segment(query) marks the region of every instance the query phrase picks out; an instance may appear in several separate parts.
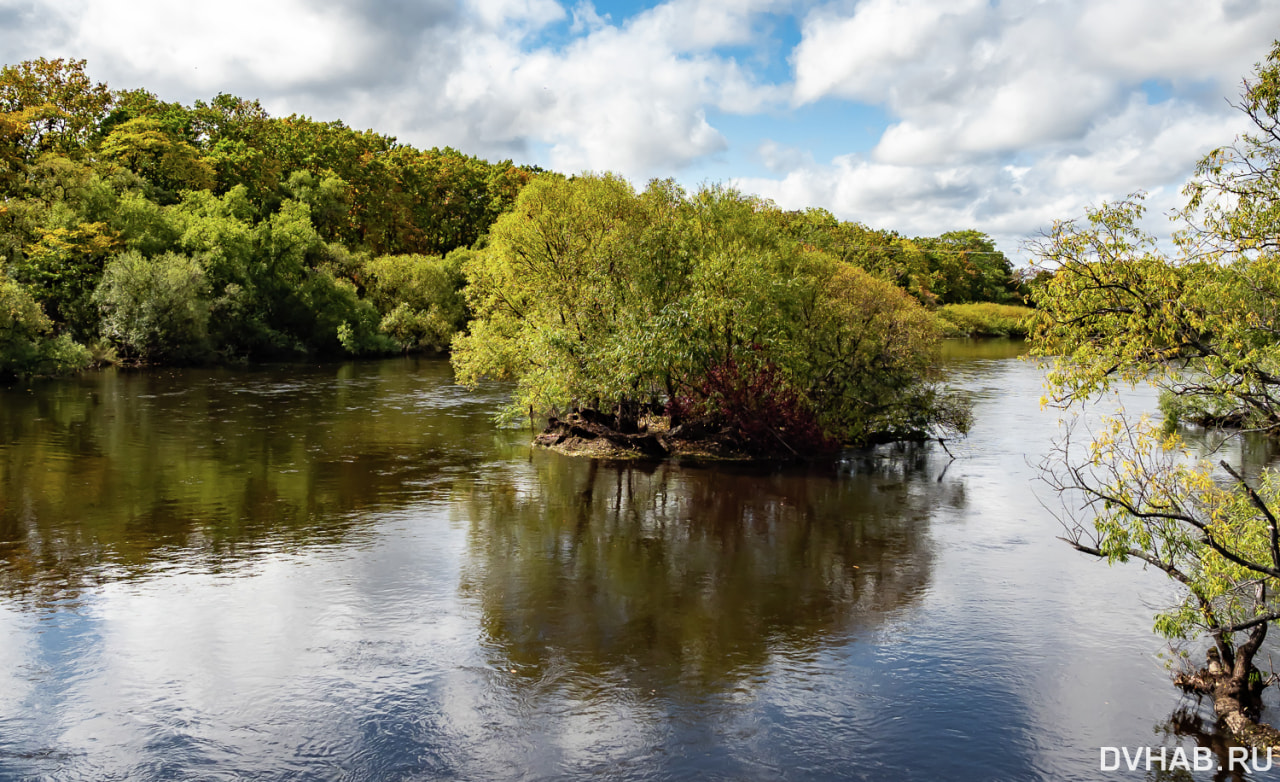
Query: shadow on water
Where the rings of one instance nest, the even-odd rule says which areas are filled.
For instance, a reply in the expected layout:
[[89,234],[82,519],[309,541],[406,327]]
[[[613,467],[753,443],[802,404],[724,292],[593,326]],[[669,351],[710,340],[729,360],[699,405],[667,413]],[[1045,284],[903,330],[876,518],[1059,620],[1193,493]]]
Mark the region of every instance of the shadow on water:
[[1010,359],[1026,355],[1029,349],[1029,343],[1021,339],[999,338],[957,338],[942,340],[940,353],[943,360],[950,362],[959,360],[967,362]]
[[873,630],[886,617],[912,604],[928,588],[933,558],[928,535],[929,516],[939,505],[964,503],[959,485],[939,478],[946,464],[924,448],[857,454],[827,469],[776,471],[724,465],[693,467],[664,464],[602,463],[535,451],[529,468],[490,475],[454,496],[455,513],[470,523],[468,566],[464,569],[462,591],[481,608],[482,626],[499,664],[542,688],[620,688],[636,693],[701,697],[759,675],[777,655],[811,654],[823,644]]
[[348,538],[369,512],[436,497],[460,473],[505,441],[488,420],[495,398],[453,387],[447,362],[404,359],[372,363],[244,370],[108,371],[69,381],[52,381],[0,390],[0,592],[32,605],[62,601],[91,585],[161,569],[192,568],[213,571],[242,564],[265,551],[289,551],[300,546],[337,543]]

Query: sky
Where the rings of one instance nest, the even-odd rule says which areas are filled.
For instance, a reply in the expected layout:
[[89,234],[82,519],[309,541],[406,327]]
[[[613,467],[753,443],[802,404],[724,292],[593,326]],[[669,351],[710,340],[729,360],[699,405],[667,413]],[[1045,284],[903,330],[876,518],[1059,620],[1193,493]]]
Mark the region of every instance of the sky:
[[1031,256],[1022,246],[1060,220],[1139,190],[1148,193],[1149,229],[1161,236],[1199,157],[1246,130],[1246,117],[1233,107],[1243,80],[1280,36],[1280,2],[1269,0],[680,0],[656,3],[617,0],[238,0],[198,3],[169,0],[0,0],[0,60],[11,64],[39,56],[86,58],[90,75],[114,88],[144,87],[166,100],[188,103],[224,92],[259,100],[276,116],[297,113],[387,133],[418,147],[449,146],[492,160],[509,159],[566,172],[619,171],[641,187],[652,177],[673,177],[688,188],[715,181],[772,199],[785,208],[824,207],[840,218],[917,237],[973,228],[990,234],[1001,249],[1023,262]]

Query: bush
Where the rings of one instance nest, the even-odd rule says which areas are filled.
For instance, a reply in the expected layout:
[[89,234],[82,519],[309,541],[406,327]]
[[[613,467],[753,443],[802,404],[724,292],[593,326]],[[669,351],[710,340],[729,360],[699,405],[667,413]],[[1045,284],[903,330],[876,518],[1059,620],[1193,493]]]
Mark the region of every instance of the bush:
[[168,252],[154,258],[147,258],[135,250],[118,255],[109,261],[94,297],[102,312],[102,331],[125,355],[148,361],[187,361],[203,359],[209,354],[208,335],[209,306],[206,297],[208,287],[203,267],[192,257]]
[[359,298],[354,284],[336,278],[326,270],[315,270],[308,274],[301,291],[301,302],[314,320],[309,333],[302,335],[311,349],[330,354],[342,352],[355,356],[380,354],[395,351],[396,344],[378,331],[379,319],[377,309],[369,302]]
[[696,385],[668,402],[668,412],[672,421],[696,421],[699,426],[727,430],[738,449],[756,454],[786,457],[827,453],[838,449],[840,443],[827,435],[809,401],[789,383],[777,365],[763,358],[762,346],[756,345],[742,361],[731,357],[710,367]]
[[419,255],[381,256],[367,263],[364,272],[367,296],[378,308],[382,316],[380,330],[390,336],[404,350],[444,351],[466,322],[466,308],[462,290],[465,280],[462,270],[463,261],[470,255],[469,251],[455,251],[445,258]]
[[11,378],[42,374],[60,374],[82,369],[89,362],[89,350],[74,342],[67,333],[50,337],[52,325],[36,301],[25,288],[0,272],[0,378]]

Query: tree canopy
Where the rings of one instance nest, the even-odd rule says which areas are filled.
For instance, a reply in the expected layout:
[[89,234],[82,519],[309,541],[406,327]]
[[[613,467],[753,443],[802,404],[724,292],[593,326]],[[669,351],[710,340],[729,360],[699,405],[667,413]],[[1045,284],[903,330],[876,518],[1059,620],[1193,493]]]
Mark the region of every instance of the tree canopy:
[[469,302],[474,314],[469,333],[458,338],[452,357],[460,380],[471,384],[484,377],[513,378],[518,384],[509,414],[559,415],[583,409],[606,415],[619,431],[634,431],[643,408],[663,406],[674,422],[728,428],[745,450],[799,454],[843,443],[922,436],[933,427],[965,426],[965,415],[937,390],[933,351],[939,334],[932,316],[903,290],[797,239],[787,229],[786,215],[766,202],[726,188],[708,187],[688,195],[671,181],[654,181],[641,193],[612,175],[586,175],[572,179],[546,178],[531,183],[491,229],[489,245],[467,265]]
[[[299,116],[274,118],[256,102],[224,94],[190,106],[165,102],[143,89],[115,91],[88,78],[85,61],[40,59],[0,69],[0,262],[5,288],[24,303],[10,310],[15,326],[0,335],[0,376],[69,369],[90,352],[63,350],[70,343],[89,346],[100,355],[153,363],[374,353],[404,349],[444,350],[464,321],[459,263],[445,264],[442,256],[478,242],[536,171],[506,162],[490,163],[451,149],[418,150],[383,135]],[[426,274],[421,270],[438,266],[452,273]]]
[[[26,303],[11,316],[22,323],[0,356],[59,355],[61,360],[0,361],[0,377],[75,368],[73,357],[160,363],[375,354],[400,350],[444,351],[471,320],[468,301],[482,302],[484,294],[463,298],[467,268],[481,275],[485,264],[463,261],[490,241],[490,232],[532,181],[549,180],[539,191],[545,198],[565,177],[510,161],[489,162],[447,147],[420,150],[381,133],[298,115],[274,117],[257,101],[223,93],[189,105],[165,101],[145,89],[114,90],[90,78],[85,61],[43,58],[0,68],[0,265],[7,288]],[[968,232],[911,240],[840,221],[820,210],[786,213],[771,207],[747,229],[737,217],[710,220],[700,230],[726,234],[698,240],[724,258],[758,240],[819,253],[904,289],[927,307],[973,297],[1001,299],[1012,294],[1008,264],[983,235]],[[603,220],[585,234],[600,246],[574,249],[584,263],[607,254],[637,273],[627,306],[656,280],[675,280],[667,266],[639,271],[636,263],[681,263],[686,250],[661,243],[691,240],[639,226],[649,219]],[[630,384],[644,361],[635,347],[614,347],[622,353],[592,356],[597,380],[617,370]],[[647,194],[626,210],[676,209]],[[589,290],[595,282],[565,278],[563,297]],[[657,242],[665,250],[618,249],[631,242]],[[522,241],[510,223],[503,231],[504,248]],[[578,314],[581,328],[593,327],[588,316]],[[768,317],[791,317],[786,307]]]

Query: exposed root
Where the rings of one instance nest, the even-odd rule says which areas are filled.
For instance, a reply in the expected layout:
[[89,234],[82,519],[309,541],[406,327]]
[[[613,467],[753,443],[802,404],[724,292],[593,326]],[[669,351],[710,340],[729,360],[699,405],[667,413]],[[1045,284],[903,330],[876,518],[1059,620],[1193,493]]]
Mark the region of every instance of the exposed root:
[[1213,700],[1215,713],[1228,730],[1243,744],[1261,749],[1271,748],[1280,753],[1280,731],[1257,720],[1263,685],[1262,680],[1246,685],[1233,681],[1233,677],[1211,661],[1209,667],[1190,673],[1181,673],[1175,677],[1174,683],[1185,691],[1210,696]]

